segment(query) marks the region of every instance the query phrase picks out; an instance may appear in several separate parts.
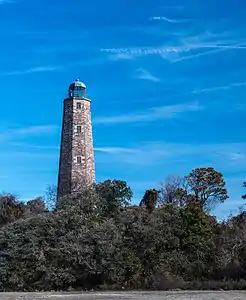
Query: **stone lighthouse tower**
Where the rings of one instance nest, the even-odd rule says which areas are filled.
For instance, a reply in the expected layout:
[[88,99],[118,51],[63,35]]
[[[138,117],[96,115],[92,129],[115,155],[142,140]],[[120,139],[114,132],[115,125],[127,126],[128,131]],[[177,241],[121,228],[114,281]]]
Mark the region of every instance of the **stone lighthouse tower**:
[[70,195],[78,189],[90,186],[95,182],[95,174],[94,157],[92,133],[91,114],[90,108],[91,100],[86,97],[86,88],[85,84],[81,82],[78,79],[69,86],[68,97],[64,100],[64,104],[60,153],[58,181],[58,201],[64,196]]

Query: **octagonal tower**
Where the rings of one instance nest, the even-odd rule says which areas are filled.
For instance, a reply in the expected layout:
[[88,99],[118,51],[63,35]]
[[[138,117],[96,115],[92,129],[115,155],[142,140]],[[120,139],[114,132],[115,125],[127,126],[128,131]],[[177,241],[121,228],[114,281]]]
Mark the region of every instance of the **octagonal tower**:
[[86,85],[77,79],[69,86],[68,97],[64,100],[64,104],[60,153],[58,180],[58,199],[61,199],[63,196],[70,195],[79,188],[83,188],[92,185],[95,181],[95,173],[94,156],[92,132],[91,112],[90,108],[91,100],[86,97]]

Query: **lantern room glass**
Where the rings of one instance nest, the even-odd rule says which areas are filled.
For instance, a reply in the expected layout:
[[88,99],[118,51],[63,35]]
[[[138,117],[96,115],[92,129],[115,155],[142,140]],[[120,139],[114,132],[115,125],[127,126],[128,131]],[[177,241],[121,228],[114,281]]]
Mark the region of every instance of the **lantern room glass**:
[[76,81],[72,83],[69,87],[69,97],[72,98],[85,98],[86,96],[86,88],[85,84],[81,82],[77,79]]

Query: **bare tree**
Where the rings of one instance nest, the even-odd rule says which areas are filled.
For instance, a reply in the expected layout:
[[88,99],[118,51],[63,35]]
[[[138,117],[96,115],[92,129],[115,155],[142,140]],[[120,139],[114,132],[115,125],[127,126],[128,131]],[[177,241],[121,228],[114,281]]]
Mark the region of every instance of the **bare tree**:
[[45,193],[45,203],[47,207],[49,210],[53,210],[56,206],[57,202],[57,186],[55,185],[49,185],[46,190]]
[[[245,199],[246,201],[246,194],[244,195],[242,195],[242,199]],[[246,188],[246,182],[243,182],[243,187]]]
[[160,190],[158,202],[159,206],[161,206],[167,204],[173,204],[173,205],[182,207],[182,206],[186,205],[189,197],[187,190],[187,185],[185,179],[182,177],[173,175],[169,175],[161,185]]

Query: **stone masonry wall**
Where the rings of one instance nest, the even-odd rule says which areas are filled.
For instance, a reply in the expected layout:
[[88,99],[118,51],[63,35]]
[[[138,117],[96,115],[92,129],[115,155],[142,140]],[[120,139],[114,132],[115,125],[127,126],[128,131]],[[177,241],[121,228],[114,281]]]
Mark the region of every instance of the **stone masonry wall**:
[[72,160],[72,135],[73,125],[72,127],[73,121],[73,103],[72,99],[65,99],[64,102],[63,114],[62,131],[60,150],[60,160],[59,164],[58,183],[58,198],[71,193],[71,182]]
[[[73,149],[72,147],[73,154],[72,183],[78,183],[83,186],[88,186],[95,182],[95,177],[94,154],[93,146],[92,129],[91,117],[90,104],[90,100],[85,99],[81,101],[80,99],[74,99],[73,118],[73,123],[74,127],[73,134]],[[82,104],[80,109],[76,109],[78,101]],[[81,132],[77,134],[77,126],[81,126]],[[81,157],[81,163],[77,163],[77,157]]]
[[[95,182],[95,174],[94,155],[93,144],[92,129],[90,105],[90,100],[85,98],[64,99],[64,111],[62,135],[60,161],[58,180],[58,198],[69,194],[79,188],[87,187]],[[80,103],[80,108],[77,107],[77,103]],[[81,132],[77,131],[79,125]]]

